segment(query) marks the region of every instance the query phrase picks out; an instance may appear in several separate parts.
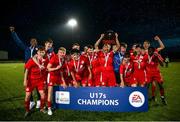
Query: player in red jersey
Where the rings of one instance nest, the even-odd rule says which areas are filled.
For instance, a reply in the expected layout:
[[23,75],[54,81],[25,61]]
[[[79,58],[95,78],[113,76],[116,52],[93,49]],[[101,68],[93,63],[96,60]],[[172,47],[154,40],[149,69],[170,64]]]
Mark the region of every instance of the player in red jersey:
[[133,73],[134,80],[136,81],[136,84],[142,87],[144,87],[146,83],[147,79],[146,72],[146,67],[147,55],[142,55],[141,52],[141,45],[136,45],[136,50],[135,48],[136,52],[136,56],[135,54],[131,56],[131,60],[133,61],[134,72]]
[[[149,47],[148,50],[148,60],[146,69],[147,71],[148,87],[149,89],[149,84],[153,82],[157,82],[158,86],[159,86],[161,98],[163,104],[166,105],[167,105],[167,103],[165,99],[164,93],[163,80],[163,79],[158,66],[159,62],[162,66],[163,64],[163,59],[160,54],[158,54],[155,50],[155,48],[151,47]],[[155,96],[153,96],[152,97],[155,101]]]
[[[87,86],[88,81],[92,79],[92,75],[89,62],[87,58],[88,57],[86,57],[82,55],[80,55],[80,51],[76,49],[72,49],[71,52],[71,54],[70,69],[73,80],[73,84],[76,88],[78,85],[79,84],[80,84],[84,87]],[[87,73],[85,72],[89,72],[89,74],[87,77]]]
[[131,46],[133,47],[129,50],[130,54],[130,55],[134,55],[136,52],[135,53],[136,45],[137,45],[139,44],[135,43]]
[[[86,46],[85,45],[84,50],[83,52],[80,52],[80,55],[85,58],[87,58],[85,59],[89,61],[89,66],[90,64],[89,56],[87,55],[89,55],[87,51],[88,50],[88,46]],[[88,77],[89,76],[89,72],[87,68],[87,66],[84,71],[84,77]],[[92,86],[92,79],[89,79],[87,85],[88,86]]]
[[[25,117],[29,114],[30,110],[29,106],[30,102],[30,97],[34,88],[37,88],[40,94],[41,98],[40,111],[44,113],[45,113],[45,110],[43,109],[44,105],[44,87],[43,74],[43,70],[46,70],[44,69],[40,69],[38,65],[34,62],[32,58],[31,57],[25,65],[24,81],[24,85],[26,94],[25,99],[25,106],[26,110]],[[45,54],[45,49],[42,47],[40,47],[37,52],[37,59],[39,64],[43,65],[44,61],[43,57]]]
[[[158,42],[160,46],[156,49],[158,52],[164,49],[165,47],[159,36],[155,36],[154,39],[154,40],[158,41]],[[148,53],[148,49],[150,46],[150,42],[147,40],[145,40],[143,44],[143,46],[147,53]]]
[[[53,50],[53,46],[52,48],[53,44],[53,40],[49,38],[49,39],[45,41],[45,49],[46,53],[44,57],[45,58],[45,62],[44,65],[39,64],[37,59],[37,55],[34,55],[33,57],[33,61],[41,68],[39,69],[43,69],[46,68],[48,63],[49,63],[50,60],[55,54]],[[47,85],[49,81],[49,74],[47,70],[46,69],[43,73],[44,80],[45,86],[45,90],[44,88],[45,92],[45,98],[47,101],[47,97],[48,91],[47,92],[48,86]],[[38,99],[36,107],[37,108],[41,107],[40,106],[40,102]]]
[[133,63],[130,59],[130,53],[125,53],[125,54],[119,69],[121,82],[120,87],[128,86],[135,87],[136,85],[136,81],[134,80],[133,73]]
[[47,99],[48,103],[48,115],[52,115],[51,104],[52,97],[53,87],[56,84],[61,85],[65,88],[66,87],[66,83],[65,83],[62,71],[63,68],[64,70],[65,62],[65,58],[64,60],[66,53],[66,49],[64,47],[60,47],[57,54],[56,55],[52,57],[47,66],[47,68],[50,73],[50,79],[48,85],[48,101]]
[[116,42],[116,49],[115,47],[113,51],[109,50],[111,49],[111,45],[109,44],[104,44],[102,50],[99,50],[99,47],[98,47],[100,43],[104,36],[104,34],[101,34],[101,36],[97,42],[95,44],[95,49],[100,51],[97,52],[97,53],[100,66],[101,74],[101,79],[100,77],[101,85],[102,86],[108,86],[112,87],[116,86],[116,79],[113,66],[113,60],[114,52],[115,52],[119,49],[120,45],[118,38],[118,34],[116,33],[115,32]]
[[[158,41],[159,45],[159,47],[154,51],[158,52],[164,49],[165,47],[159,36],[155,36],[154,39],[156,41]],[[147,40],[145,40],[143,44],[143,46],[145,50],[146,53],[148,53],[148,49],[150,46],[150,42]],[[154,82],[152,82],[152,100],[156,101],[155,100],[153,96],[155,96],[156,83]]]
[[100,85],[100,66],[97,53],[94,49],[92,45],[88,45],[87,48],[88,48],[87,51],[87,57],[89,61],[91,70],[92,72],[92,80],[89,80],[88,85],[89,86],[94,86],[99,87]]
[[67,85],[69,86],[73,86],[73,80],[71,74],[70,67],[71,55],[69,51],[66,51],[65,64],[65,68],[64,66],[63,73],[64,79]]

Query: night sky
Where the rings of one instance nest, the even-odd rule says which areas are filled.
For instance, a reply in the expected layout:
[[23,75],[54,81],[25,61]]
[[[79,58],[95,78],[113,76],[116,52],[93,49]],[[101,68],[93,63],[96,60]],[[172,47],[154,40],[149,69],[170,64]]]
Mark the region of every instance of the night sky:
[[[34,37],[38,38],[39,44],[43,44],[43,41],[50,37],[54,40],[54,45],[56,50],[59,46],[64,46],[70,48],[73,43],[78,42],[83,46],[89,44],[94,44],[97,39],[99,38],[100,34],[110,29],[118,32],[120,41],[128,43],[130,47],[134,42],[138,42],[142,43],[146,39],[151,41],[156,34],[160,36],[164,41],[167,46],[166,51],[171,48],[172,48],[174,43],[176,43],[174,50],[174,52],[179,51],[180,43],[180,1],[178,0],[119,0],[115,1],[115,0],[47,0],[7,0],[1,2],[1,6],[0,33],[1,40],[0,50],[5,50],[9,52],[9,59],[22,59],[24,54],[22,50],[18,48],[12,39],[10,33],[8,29],[9,26],[16,26],[16,31],[24,43],[28,44],[29,38]],[[73,35],[73,41],[72,36],[71,29],[65,26],[68,20],[73,17],[77,19],[78,23],[78,27],[74,28]],[[171,42],[169,43],[168,38]]]

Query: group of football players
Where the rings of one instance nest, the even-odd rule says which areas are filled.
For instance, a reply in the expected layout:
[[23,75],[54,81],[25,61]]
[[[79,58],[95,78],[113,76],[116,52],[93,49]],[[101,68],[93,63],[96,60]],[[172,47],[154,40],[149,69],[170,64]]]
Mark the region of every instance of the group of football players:
[[[100,38],[96,42],[94,45],[89,45],[85,46],[83,51],[80,51],[80,45],[75,42],[69,52],[65,47],[59,47],[57,54],[53,50],[53,43],[52,39],[45,40],[44,46],[37,46],[37,41],[34,37],[30,41],[31,46],[24,50],[27,55],[29,51],[29,57],[25,63],[24,81],[25,93],[25,107],[26,111],[25,116],[27,116],[32,108],[31,98],[33,90],[37,89],[39,96],[39,103],[37,103],[38,107],[36,108],[40,108],[40,112],[47,113],[48,115],[52,115],[52,95],[54,85],[59,85],[65,88],[70,86],[73,87],[124,87],[137,87],[135,86],[145,87],[149,88],[150,84],[152,92],[151,99],[155,101],[155,93],[156,85],[160,86],[159,87],[162,102],[165,106],[167,104],[165,98],[164,94],[163,79],[160,72],[158,65],[163,63],[163,58],[158,52],[164,49],[165,47],[161,40],[157,35],[153,38],[158,42],[160,46],[156,48],[150,46],[150,42],[147,40],[145,40],[142,47],[141,44],[134,44],[131,49],[127,52],[127,43],[119,42],[117,33],[114,33],[115,38],[113,44],[106,42],[104,43],[103,40],[106,34],[101,34]],[[22,42],[17,35],[14,27],[10,27],[13,38],[18,45],[22,46]],[[48,106],[46,111],[45,106]],[[100,44],[103,44],[101,47]]]

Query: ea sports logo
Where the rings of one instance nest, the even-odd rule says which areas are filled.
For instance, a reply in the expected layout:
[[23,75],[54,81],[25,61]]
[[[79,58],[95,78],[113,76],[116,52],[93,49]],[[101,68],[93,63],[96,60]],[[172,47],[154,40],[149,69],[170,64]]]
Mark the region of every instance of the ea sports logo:
[[129,103],[134,107],[140,107],[144,104],[145,100],[145,99],[144,95],[140,92],[139,91],[135,91],[131,93],[129,97]]

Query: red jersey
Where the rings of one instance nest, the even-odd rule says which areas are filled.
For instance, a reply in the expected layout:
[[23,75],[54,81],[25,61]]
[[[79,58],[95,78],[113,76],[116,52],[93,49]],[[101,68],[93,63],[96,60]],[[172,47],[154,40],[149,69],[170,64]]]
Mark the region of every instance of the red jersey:
[[[38,65],[34,62],[32,58],[31,57],[25,65],[25,68],[29,70],[28,77],[28,79],[32,80],[36,80],[44,78],[43,77],[43,71],[44,73],[46,69],[41,70]],[[39,60],[39,64],[42,65],[43,65],[44,61],[43,63],[43,59],[41,60]]]
[[159,60],[163,61],[163,58],[161,57],[162,56],[157,53],[156,54],[156,55],[154,53],[152,56],[148,56],[147,65],[146,70],[149,72],[155,72],[159,71],[159,66],[158,68]]
[[65,65],[63,71],[64,76],[68,77],[71,76],[70,71],[70,61],[66,61],[65,59]]
[[46,58],[49,62],[50,60],[50,59],[56,55],[54,52],[50,52],[52,53],[46,53]]
[[97,70],[97,67],[98,69],[100,65],[99,62],[97,53],[93,53],[93,54],[87,56],[90,64],[91,69],[93,70]]
[[133,64],[134,63],[130,62],[126,64],[121,64],[120,67],[120,74],[123,74],[123,77],[126,78],[131,77],[133,73]]
[[129,49],[129,52],[131,56],[134,55],[134,52],[132,48],[130,51]]
[[70,67],[70,71],[72,71],[78,74],[78,75],[82,75],[83,74],[86,69],[87,71],[87,67],[90,65],[88,60],[87,57],[83,56],[80,56],[78,60],[73,60],[72,58],[69,65]]
[[131,57],[132,62],[133,61],[134,70],[136,71],[141,70],[145,70],[146,66],[147,58],[148,60],[148,55],[144,54],[146,55],[138,55],[134,56],[133,54]]
[[114,55],[113,51],[106,53],[102,52],[104,51],[100,51],[97,53],[100,66],[102,71],[114,71],[113,68],[113,59]]
[[57,55],[55,55],[50,59],[49,64],[53,65],[52,66],[52,68],[55,68],[59,65],[62,67],[58,70],[52,71],[51,70],[50,75],[55,76],[59,76],[61,71],[65,66],[65,62],[64,58],[59,58],[59,56]]

